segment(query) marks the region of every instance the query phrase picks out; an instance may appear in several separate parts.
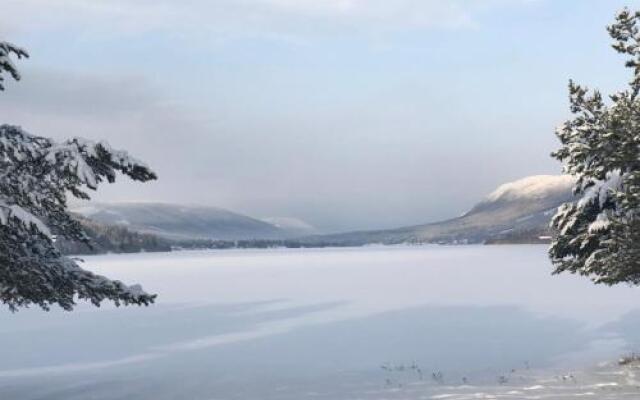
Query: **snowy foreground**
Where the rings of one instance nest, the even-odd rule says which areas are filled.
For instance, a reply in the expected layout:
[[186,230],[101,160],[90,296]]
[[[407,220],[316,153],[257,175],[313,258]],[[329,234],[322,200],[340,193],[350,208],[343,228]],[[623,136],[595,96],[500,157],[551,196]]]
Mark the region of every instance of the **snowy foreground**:
[[194,252],[86,257],[85,267],[129,283],[141,282],[148,291],[159,293],[159,303],[151,307],[121,309],[80,307],[75,313],[30,311],[0,313],[0,335],[3,345],[0,360],[0,399],[456,399],[640,399],[640,367],[601,363],[640,348],[640,309],[637,289],[597,287],[580,277],[551,276],[545,246],[484,246],[428,247]]

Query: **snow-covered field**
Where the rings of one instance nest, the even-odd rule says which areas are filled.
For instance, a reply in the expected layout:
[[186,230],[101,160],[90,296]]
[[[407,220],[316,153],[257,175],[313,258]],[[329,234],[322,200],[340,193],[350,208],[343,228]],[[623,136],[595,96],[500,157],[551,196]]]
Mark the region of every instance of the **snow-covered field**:
[[545,246],[438,246],[345,249],[213,251],[86,257],[85,267],[129,283],[138,283],[160,296],[157,304],[148,308],[79,307],[75,313],[30,311],[0,313],[0,399],[484,399],[640,398],[633,367],[623,368],[597,365],[640,347],[640,308],[637,289],[597,287],[581,277],[551,275]]

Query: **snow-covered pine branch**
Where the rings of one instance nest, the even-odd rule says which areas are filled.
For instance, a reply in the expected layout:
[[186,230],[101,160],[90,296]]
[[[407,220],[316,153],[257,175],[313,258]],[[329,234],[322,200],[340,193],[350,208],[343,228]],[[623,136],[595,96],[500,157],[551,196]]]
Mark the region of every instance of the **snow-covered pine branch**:
[[[101,182],[115,182],[117,172],[141,182],[156,179],[156,175],[149,167],[122,151],[113,149],[106,143],[76,138],[62,142],[29,134],[18,126],[0,125],[0,300],[13,310],[34,304],[48,310],[54,304],[71,311],[77,299],[88,300],[98,306],[104,300],[113,301],[116,305],[127,304],[149,305],[156,297],[144,292],[139,285],[128,286],[82,269],[71,259],[62,255],[54,246],[53,237],[59,236],[76,241],[89,242],[79,223],[67,213],[67,194],[84,199],[89,199],[88,190],[96,190]],[[5,70],[18,80],[19,73],[8,58],[11,53],[26,57],[26,51],[0,41],[0,75]]]
[[53,245],[52,234],[75,240],[88,241],[80,226],[66,211],[67,192],[79,198],[88,198],[87,189],[95,190],[102,181],[114,182],[117,170],[137,181],[148,181],[156,178],[155,174],[143,163],[129,156],[126,152],[114,150],[104,142],[97,143],[77,138],[60,143],[47,138],[32,135],[15,126],[0,125],[0,299],[12,308],[33,304],[46,308],[55,303],[68,310],[74,306],[74,296],[89,300],[98,306],[102,300],[111,300],[118,304],[150,304],[155,296],[145,294],[138,286],[128,287],[119,282],[110,280],[81,269],[74,261],[60,254]]
[[0,41],[0,91],[4,90],[4,80],[3,73],[7,72],[16,80],[20,80],[21,76],[18,70],[13,63],[10,57],[11,53],[19,58],[25,57],[26,58],[30,55],[23,49],[10,43]]
[[640,101],[638,97],[640,90],[640,13],[626,9],[619,13],[614,24],[607,28],[614,41],[613,49],[627,56],[626,66],[632,69],[633,77],[627,90],[611,95],[607,102],[600,93],[570,82],[569,88],[571,111],[575,116],[556,131],[563,146],[552,155],[565,164],[564,172],[578,177],[574,191],[579,200],[561,207],[552,220],[552,226],[557,233],[550,249],[550,255],[558,273],[566,271],[591,277],[596,283],[613,284],[624,282],[640,285]]

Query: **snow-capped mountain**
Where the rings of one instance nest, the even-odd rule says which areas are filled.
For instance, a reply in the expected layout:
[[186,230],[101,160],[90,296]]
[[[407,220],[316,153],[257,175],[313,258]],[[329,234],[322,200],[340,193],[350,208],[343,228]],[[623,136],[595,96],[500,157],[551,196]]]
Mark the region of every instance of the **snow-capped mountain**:
[[562,203],[573,200],[572,189],[574,179],[568,176],[556,176],[542,175],[529,177],[502,185],[488,195],[462,216],[440,222],[388,230],[354,232],[341,234],[318,236],[305,239],[311,241],[359,245],[371,243],[382,243],[389,244],[410,242],[425,243],[464,243],[503,242],[527,242],[534,241],[540,236],[549,235],[548,227],[551,216]]
[[477,214],[483,212],[502,210],[503,213],[508,213],[521,214],[530,211],[539,211],[540,209],[555,208],[560,204],[571,198],[571,190],[575,181],[571,176],[563,175],[556,176],[550,175],[539,175],[524,178],[519,180],[501,185],[470,210],[466,215]]
[[227,240],[254,239],[279,239],[297,235],[285,227],[277,226],[267,222],[219,208],[206,206],[184,205],[161,203],[126,202],[124,203],[93,203],[73,208],[72,211],[92,220],[103,224],[123,226],[134,232],[151,234],[170,239],[204,239]]

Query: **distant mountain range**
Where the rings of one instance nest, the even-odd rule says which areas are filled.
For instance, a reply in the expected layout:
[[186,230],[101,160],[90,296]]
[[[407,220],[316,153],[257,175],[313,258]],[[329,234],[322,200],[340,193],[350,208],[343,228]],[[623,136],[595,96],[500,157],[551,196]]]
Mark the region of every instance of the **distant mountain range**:
[[93,203],[80,207],[72,208],[97,246],[96,250],[88,250],[85,246],[61,241],[60,246],[66,253],[105,252],[165,251],[173,247],[185,247],[189,248],[208,247],[214,248],[287,246],[294,247],[357,246],[371,244],[431,243],[448,244],[487,243],[535,243],[548,241],[550,218],[561,204],[572,200],[573,178],[566,176],[544,176],[528,177],[499,187],[462,216],[438,222],[393,229],[362,231],[325,235],[318,235],[313,227],[303,221],[293,218],[266,218],[262,220],[214,207],[153,203]]
[[462,216],[439,222],[387,230],[365,231],[310,237],[303,239],[304,244],[312,244],[318,242],[358,246],[367,244],[432,243],[453,244],[476,243],[528,243],[546,241],[544,237],[551,234],[548,227],[551,217],[562,203],[573,200],[572,189],[574,179],[568,176],[551,176],[546,175],[528,177],[499,187]]
[[160,203],[127,202],[125,203],[92,203],[84,206],[72,208],[72,211],[95,222],[107,225],[125,227],[130,231],[152,235],[171,240],[191,240],[195,239],[224,240],[273,239],[282,239],[315,233],[314,228],[302,221],[291,218],[278,218],[261,220],[220,208],[204,206]]

